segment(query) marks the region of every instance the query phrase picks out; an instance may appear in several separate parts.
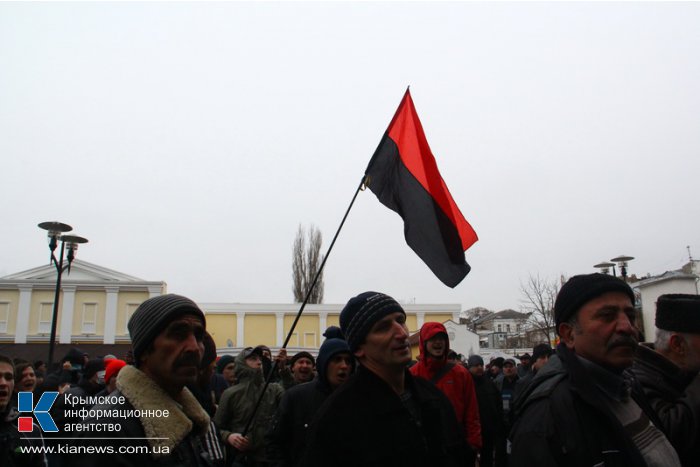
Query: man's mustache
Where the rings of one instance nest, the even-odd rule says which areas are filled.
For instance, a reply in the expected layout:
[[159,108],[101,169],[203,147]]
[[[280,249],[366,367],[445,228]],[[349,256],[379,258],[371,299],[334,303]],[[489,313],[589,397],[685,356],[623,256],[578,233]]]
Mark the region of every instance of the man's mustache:
[[625,347],[636,348],[638,344],[638,340],[634,337],[629,335],[624,335],[616,338],[607,343],[607,349],[610,350],[616,347]]
[[175,369],[185,366],[192,366],[199,367],[200,361],[201,363],[201,358],[196,354],[187,354],[182,357],[176,360],[173,365]]

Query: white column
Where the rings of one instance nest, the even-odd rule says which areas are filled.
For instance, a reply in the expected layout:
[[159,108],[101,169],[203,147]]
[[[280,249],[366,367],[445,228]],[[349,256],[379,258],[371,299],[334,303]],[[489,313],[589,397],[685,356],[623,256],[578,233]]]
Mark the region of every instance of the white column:
[[59,343],[64,344],[71,344],[73,318],[75,305],[75,298],[76,286],[62,286],[62,300],[61,317],[59,339]]
[[417,325],[419,331],[422,327],[425,321],[425,312],[418,312],[416,313],[417,321]]
[[244,323],[245,313],[243,312],[236,313],[237,319],[237,327],[236,346],[243,348],[245,346],[244,337]]
[[320,312],[319,315],[319,341],[318,339],[319,346],[322,339],[324,333],[327,327],[327,312]]
[[106,299],[106,306],[104,318],[104,325],[103,340],[104,344],[114,344],[116,331],[117,311],[118,297],[119,287],[105,287],[107,296]]
[[19,343],[23,344],[27,342],[27,335],[28,331],[30,310],[32,290],[32,285],[19,285],[18,287],[20,292],[17,315],[16,322],[15,339],[15,343]]
[[159,286],[148,286],[149,298],[151,298],[162,295],[161,294],[161,287]]
[[276,317],[276,346],[281,347],[284,341],[284,312],[275,313]]

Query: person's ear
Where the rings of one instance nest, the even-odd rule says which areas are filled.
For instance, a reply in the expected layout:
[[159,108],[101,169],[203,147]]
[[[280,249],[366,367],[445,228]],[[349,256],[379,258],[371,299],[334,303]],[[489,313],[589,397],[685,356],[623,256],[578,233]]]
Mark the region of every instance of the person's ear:
[[575,335],[574,328],[570,323],[561,323],[558,329],[558,333],[562,341],[569,349],[573,349],[575,340],[574,335]]

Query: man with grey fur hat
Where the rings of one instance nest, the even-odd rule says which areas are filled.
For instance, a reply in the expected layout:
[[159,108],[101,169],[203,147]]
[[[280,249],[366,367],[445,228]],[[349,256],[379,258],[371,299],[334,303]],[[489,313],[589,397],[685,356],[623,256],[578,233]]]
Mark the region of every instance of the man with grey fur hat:
[[696,466],[700,456],[700,295],[668,294],[659,296],[656,305],[656,344],[643,345],[638,349],[638,353],[631,371],[636,376],[652,406],[662,423],[662,427],[677,451],[683,466]]
[[660,429],[661,425],[636,382],[626,377],[623,371],[631,366],[638,346],[638,331],[635,325],[634,293],[626,282],[611,276],[598,273],[574,276],[562,286],[556,299],[554,309],[556,329],[561,339],[557,352],[537,374],[518,399],[515,424],[510,434],[512,442],[509,466],[558,466],[577,467],[601,465],[607,466],[672,467],[680,465],[676,452]]
[[407,368],[411,358],[405,312],[393,298],[378,292],[365,292],[349,300],[340,315],[340,326],[349,347],[359,363],[358,371],[328,398],[313,421],[304,459],[300,465],[308,467],[326,467],[332,465],[338,467],[389,467],[466,466],[466,441],[451,404],[441,391],[428,381],[411,375]]
[[[110,403],[93,407],[94,410],[109,411],[113,416],[92,420],[94,430],[80,432],[84,438],[98,437],[106,438],[100,442],[113,451],[107,455],[89,454],[70,463],[70,465],[107,467],[112,466],[210,466],[206,450],[202,445],[202,438],[210,428],[210,418],[185,385],[195,383],[204,350],[205,317],[199,307],[189,299],[179,295],[169,294],[148,299],[140,305],[129,320],[128,327],[133,346],[134,365],[122,368],[117,378],[117,391],[108,396]],[[97,430],[98,426],[119,426],[120,430],[107,431]],[[125,447],[138,450],[138,454],[123,453]],[[124,417],[129,413],[139,415]]]

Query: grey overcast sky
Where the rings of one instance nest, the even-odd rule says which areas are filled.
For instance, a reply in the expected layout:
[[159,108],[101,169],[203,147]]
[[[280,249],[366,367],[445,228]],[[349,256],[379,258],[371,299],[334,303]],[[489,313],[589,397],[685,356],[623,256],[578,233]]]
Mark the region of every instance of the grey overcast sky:
[[81,259],[145,279],[167,281],[169,290],[203,302],[291,302],[291,249],[298,224],[315,224],[324,233],[324,252],[408,84],[443,178],[480,239],[465,255],[473,270],[455,290],[445,287],[404,243],[401,219],[367,191],[359,195],[325,270],[325,303],[341,303],[364,290],[381,290],[406,303],[460,303],[463,308],[520,309],[520,285],[532,273],[548,278],[594,271],[592,265],[622,254],[634,256],[629,273],[655,274],[681,267],[688,259],[687,245],[700,258],[700,216],[698,210],[700,148],[700,3],[525,3],[368,3],[165,3],[4,3],[0,3],[0,183],[1,213],[0,276],[48,263],[48,249],[37,222],[60,220],[91,241],[78,252]]

